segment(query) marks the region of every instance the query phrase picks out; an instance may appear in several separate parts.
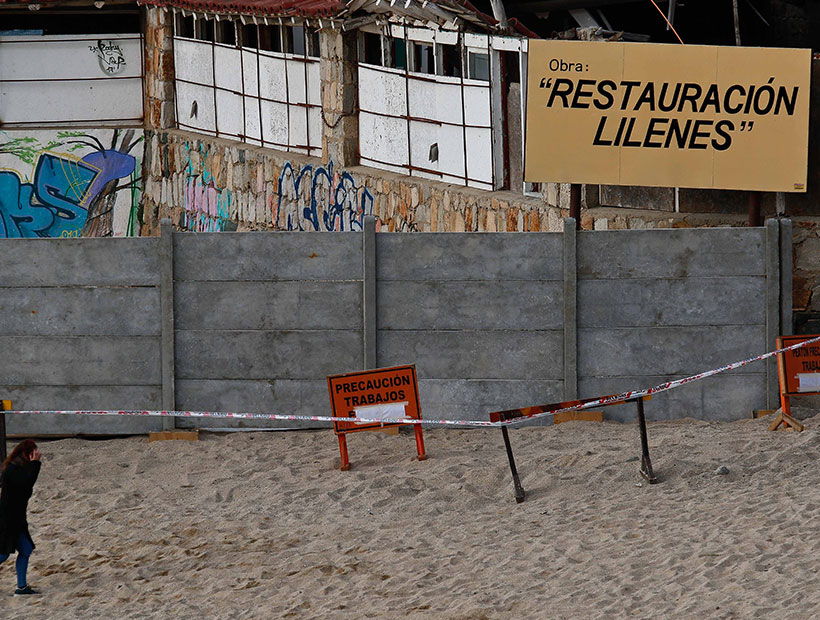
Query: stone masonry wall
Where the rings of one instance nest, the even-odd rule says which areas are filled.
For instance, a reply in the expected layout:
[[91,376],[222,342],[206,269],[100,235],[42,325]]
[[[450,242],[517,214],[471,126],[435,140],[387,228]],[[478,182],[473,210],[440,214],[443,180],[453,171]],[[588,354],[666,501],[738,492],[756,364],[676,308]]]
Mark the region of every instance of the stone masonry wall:
[[163,129],[172,127],[175,121],[174,104],[174,67],[172,19],[174,15],[169,11],[156,7],[146,7],[145,18],[145,122],[146,128]]
[[467,231],[560,231],[566,211],[548,206],[540,199],[507,192],[489,192],[394,174],[360,166],[345,168],[332,161],[325,164],[318,159],[175,130],[165,132],[148,130],[146,134],[146,149],[143,172],[145,178],[143,235],[157,235],[161,218],[170,217],[176,229],[194,231],[305,230],[309,231],[358,230],[365,215],[376,215],[378,229],[388,231],[462,232]]

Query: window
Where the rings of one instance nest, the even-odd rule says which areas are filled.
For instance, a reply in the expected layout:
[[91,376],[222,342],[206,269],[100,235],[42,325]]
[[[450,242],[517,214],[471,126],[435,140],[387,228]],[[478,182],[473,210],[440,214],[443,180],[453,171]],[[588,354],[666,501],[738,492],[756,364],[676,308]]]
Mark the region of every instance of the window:
[[435,67],[433,51],[433,45],[429,43],[414,42],[411,42],[413,53],[413,63],[412,70],[419,73],[435,74]]
[[284,40],[285,44],[284,51],[291,54],[305,56],[305,51],[306,40],[305,37],[305,30],[303,26],[285,26],[283,29]]
[[279,26],[259,26],[259,49],[261,50],[273,52],[282,52],[281,30]]
[[195,38],[199,40],[208,41],[214,41],[214,22],[206,19],[195,19]]
[[321,54],[320,49],[320,36],[318,30],[310,29],[307,33],[308,50],[307,55],[312,57],[319,58]]
[[239,26],[240,44],[241,47],[254,49],[258,48],[258,37],[257,26],[253,24],[246,25]]
[[490,81],[489,64],[489,55],[486,53],[481,53],[472,51],[468,51],[468,78],[477,80]]
[[441,62],[440,70],[440,74],[445,76],[458,77],[462,77],[462,60],[459,45],[451,45],[439,44]]
[[[3,9],[0,21],[0,31],[28,36],[100,34],[116,33],[123,34],[141,32],[139,10],[127,8],[120,10],[106,5],[105,11],[94,9],[87,11],[80,10],[74,11],[70,9],[52,12],[51,13],[44,2],[42,8],[35,12],[27,10],[23,13],[9,13]],[[20,5],[25,10],[27,4]]]
[[390,47],[391,53],[391,62],[388,64],[393,68],[405,70],[407,69],[407,59],[406,44],[403,39],[391,39],[392,43]]
[[193,39],[194,37],[194,20],[193,16],[186,17],[181,14],[177,14],[175,22],[175,33],[177,37]]
[[362,32],[360,51],[360,62],[372,65],[382,65],[382,37],[378,34],[366,32]]
[[230,45],[236,45],[236,29],[233,21],[223,21],[225,20],[216,22],[215,27],[215,33],[216,35],[215,42]]

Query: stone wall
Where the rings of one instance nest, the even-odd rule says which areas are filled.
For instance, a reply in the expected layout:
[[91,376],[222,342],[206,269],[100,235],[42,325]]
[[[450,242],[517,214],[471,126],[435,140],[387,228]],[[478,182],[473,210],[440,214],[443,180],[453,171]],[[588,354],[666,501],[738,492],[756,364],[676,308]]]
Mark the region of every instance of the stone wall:
[[173,30],[173,13],[156,7],[146,7],[145,18],[145,124],[147,128],[161,129],[172,127],[175,123],[174,100],[174,77]]
[[399,175],[361,166],[346,167],[293,153],[285,153],[175,130],[146,132],[144,214],[143,235],[157,235],[161,218],[170,217],[177,230],[199,231],[305,230],[309,231],[360,230],[364,215],[375,215],[378,230],[435,232],[560,231],[566,212],[546,205],[542,200],[510,192],[489,192]]

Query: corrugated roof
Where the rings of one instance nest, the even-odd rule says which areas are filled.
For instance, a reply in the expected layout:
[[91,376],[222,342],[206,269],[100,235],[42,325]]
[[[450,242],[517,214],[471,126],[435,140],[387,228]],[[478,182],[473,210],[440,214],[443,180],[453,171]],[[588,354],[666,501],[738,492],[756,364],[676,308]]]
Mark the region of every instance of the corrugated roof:
[[184,8],[193,11],[198,11],[222,14],[244,14],[270,16],[334,17],[345,7],[346,3],[340,0],[139,0],[140,4],[168,7]]

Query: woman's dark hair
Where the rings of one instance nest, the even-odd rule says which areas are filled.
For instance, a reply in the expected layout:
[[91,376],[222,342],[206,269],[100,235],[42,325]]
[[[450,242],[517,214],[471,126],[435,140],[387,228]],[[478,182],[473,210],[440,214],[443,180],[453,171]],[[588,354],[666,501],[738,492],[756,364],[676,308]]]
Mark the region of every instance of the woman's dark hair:
[[37,448],[36,443],[32,440],[24,440],[17,445],[8,456],[2,464],[0,471],[5,470],[9,463],[13,462],[20,463],[24,463],[30,460],[30,456]]

